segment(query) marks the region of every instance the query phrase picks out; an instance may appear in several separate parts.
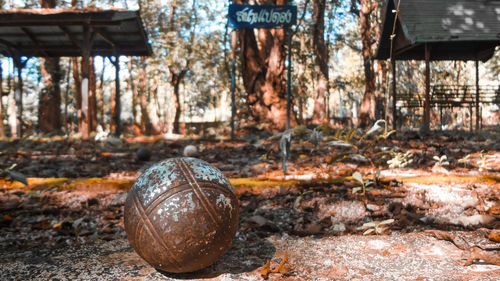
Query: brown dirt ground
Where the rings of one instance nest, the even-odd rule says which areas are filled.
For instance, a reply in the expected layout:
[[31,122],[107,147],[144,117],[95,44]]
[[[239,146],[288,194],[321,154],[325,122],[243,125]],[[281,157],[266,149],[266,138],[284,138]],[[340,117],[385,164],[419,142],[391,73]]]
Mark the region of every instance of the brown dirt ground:
[[[383,158],[375,164],[381,169],[382,181],[365,196],[351,193],[359,185],[349,176],[357,170],[370,179],[373,169],[366,163],[348,160],[326,165],[326,161],[341,148],[322,146],[318,149],[306,142],[293,145],[289,176],[283,180],[278,149],[275,143],[251,140],[239,142],[149,140],[140,142],[89,142],[58,140],[26,140],[22,142],[0,142],[0,158],[6,167],[16,162],[16,170],[28,176],[29,186],[0,182],[0,280],[174,280],[197,279],[230,280],[262,280],[261,272],[268,259],[272,268],[277,267],[286,254],[293,267],[283,274],[271,273],[268,280],[500,280],[500,246],[494,238],[500,228],[500,149],[498,141],[438,136],[426,140],[402,137],[378,145],[414,152],[414,162],[406,168],[389,169]],[[215,165],[231,179],[240,200],[240,227],[230,250],[215,264],[198,272],[186,274],[171,274],[157,271],[144,262],[130,247],[123,229],[123,205],[127,190],[141,171],[161,159],[182,155],[182,150],[189,143],[204,148],[197,156]],[[380,235],[364,235],[363,223],[395,219]],[[448,155],[450,165],[433,169],[432,155]],[[135,153],[140,146],[155,152],[147,162],[138,160]],[[489,170],[478,172],[479,160],[488,160]],[[469,164],[457,163],[466,154],[471,154]]]

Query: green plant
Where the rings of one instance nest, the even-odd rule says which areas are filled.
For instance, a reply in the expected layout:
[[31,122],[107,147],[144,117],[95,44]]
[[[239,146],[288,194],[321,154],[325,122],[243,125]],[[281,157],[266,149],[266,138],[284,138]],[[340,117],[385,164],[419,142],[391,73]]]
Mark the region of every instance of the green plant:
[[[396,132],[395,130],[389,131],[383,131],[377,135],[374,133],[380,132],[383,127],[380,124],[384,123],[384,120],[378,120],[370,129],[360,135],[358,140],[356,138],[357,128],[354,128],[344,133],[344,130],[338,130],[330,141],[325,144],[329,146],[336,146],[350,149],[349,150],[335,155],[329,158],[328,163],[330,164],[340,160],[349,158],[363,160],[369,162],[372,167],[376,169],[376,166],[368,155],[367,150],[377,144],[381,140],[386,139],[391,135]],[[375,136],[364,145],[364,141],[372,135]],[[381,154],[391,153],[387,151],[382,151],[374,155],[377,156]]]
[[363,224],[362,229],[365,230],[363,234],[363,235],[367,235],[373,233],[377,234],[377,235],[382,233],[386,230],[388,229],[388,225],[393,223],[395,219],[386,219],[388,220],[380,221],[376,221],[365,223]]
[[480,160],[477,162],[479,166],[479,171],[482,172],[492,169],[489,166],[488,160],[487,156],[483,154],[483,151],[481,151],[479,157],[480,155]]
[[470,160],[471,155],[469,154],[465,156],[458,160],[458,163],[463,163],[465,168],[466,166],[467,168],[467,164],[471,161]]
[[436,162],[434,165],[434,167],[439,167],[446,166],[450,164],[447,160],[447,156],[445,155],[440,156],[442,157],[436,156],[434,156],[433,159],[437,161]]
[[362,175],[358,172],[356,172],[352,174],[352,178],[361,184],[361,187],[356,187],[352,189],[352,194],[356,193],[362,190],[361,195],[365,196],[364,195],[366,194],[366,190],[369,189],[370,186],[373,185],[373,181],[368,179],[364,179]]
[[412,163],[413,161],[412,156],[413,158],[413,153],[412,153],[408,151],[404,153],[398,152],[393,154],[394,156],[393,158],[387,161],[387,164],[389,164],[389,168],[403,168]]

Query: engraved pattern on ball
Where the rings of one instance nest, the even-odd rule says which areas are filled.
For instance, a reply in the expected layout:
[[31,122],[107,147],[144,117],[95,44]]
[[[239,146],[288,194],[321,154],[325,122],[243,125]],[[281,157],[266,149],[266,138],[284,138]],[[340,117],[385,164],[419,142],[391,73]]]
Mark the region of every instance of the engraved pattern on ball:
[[227,179],[218,169],[199,159],[193,158],[173,158],[159,162],[144,172],[137,180],[129,192],[125,205],[125,228],[129,241],[136,252],[155,268],[170,272],[186,272],[198,270],[210,265],[222,256],[229,248],[238,226],[239,214],[238,201],[231,185]]

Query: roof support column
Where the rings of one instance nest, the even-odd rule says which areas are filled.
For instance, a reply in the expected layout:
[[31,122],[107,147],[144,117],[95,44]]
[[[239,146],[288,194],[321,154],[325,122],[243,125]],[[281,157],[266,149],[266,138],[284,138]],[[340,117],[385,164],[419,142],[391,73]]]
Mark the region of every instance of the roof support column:
[[22,98],[23,90],[23,86],[22,71],[25,66],[26,62],[22,62],[19,57],[13,57],[14,64],[17,69],[17,75],[18,77],[17,82],[15,85],[14,95],[15,107],[16,116],[15,121],[15,126],[11,127],[12,136],[19,138],[21,138],[23,134],[22,126],[23,122],[22,120],[23,108],[23,96]]
[[392,75],[392,104],[393,124],[393,130],[397,130],[397,119],[396,100],[396,61],[392,58],[391,57]]
[[5,137],[4,133],[3,118],[4,114],[3,111],[3,98],[4,94],[3,87],[3,69],[0,62],[0,138],[4,138]]
[[480,122],[481,118],[479,102],[479,61],[476,57],[475,63],[476,77],[476,86],[475,101],[476,125],[476,131],[477,133],[480,129]]
[[426,42],[425,47],[425,87],[424,108],[423,125],[422,129],[424,133],[428,133],[430,128],[430,47]]
[[88,139],[90,131],[90,121],[89,107],[90,103],[89,94],[90,60],[90,48],[91,50],[90,41],[90,29],[88,25],[84,25],[83,30],[82,55],[81,69],[82,73],[81,87],[82,99],[81,112],[78,117],[79,121],[79,130],[82,135],[82,139]]
[[114,133],[116,137],[119,137],[121,133],[121,122],[120,118],[121,112],[120,88],[120,80],[119,71],[120,73],[119,57],[115,51],[115,59],[111,62],[114,64],[115,70],[115,80],[114,105],[114,109],[112,110],[113,114],[113,119],[115,126],[115,131]]

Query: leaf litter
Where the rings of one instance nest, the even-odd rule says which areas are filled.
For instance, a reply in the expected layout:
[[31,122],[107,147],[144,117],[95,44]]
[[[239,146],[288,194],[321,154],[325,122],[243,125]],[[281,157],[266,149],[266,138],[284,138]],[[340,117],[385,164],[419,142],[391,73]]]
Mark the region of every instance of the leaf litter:
[[[17,164],[17,172],[27,176],[28,187],[4,182],[0,194],[0,251],[5,254],[1,261],[12,264],[28,250],[41,252],[72,249],[70,253],[60,253],[58,258],[93,250],[92,256],[107,253],[100,245],[122,245],[119,251],[131,252],[123,229],[123,206],[127,189],[141,171],[162,158],[181,156],[183,148],[188,144],[203,146],[198,156],[220,168],[235,184],[241,206],[241,226],[228,257],[238,255],[243,264],[233,264],[225,258],[202,273],[195,273],[193,278],[215,275],[241,279],[267,274],[270,279],[276,274],[292,279],[327,278],[345,280],[360,278],[393,280],[415,278],[396,263],[391,264],[387,258],[412,259],[426,265],[431,253],[436,253],[442,266],[436,273],[425,266],[417,272],[423,277],[448,280],[445,276],[461,279],[482,280],[477,270],[483,267],[490,277],[500,273],[499,268],[486,270],[485,264],[498,265],[499,193],[498,144],[472,141],[460,143],[441,137],[425,141],[383,140],[383,145],[401,152],[411,151],[412,161],[407,159],[403,168],[387,168],[390,155],[379,158],[382,179],[364,194],[351,191],[372,177],[373,168],[367,162],[348,158],[331,159],[349,147],[341,145],[327,145],[327,136],[322,136],[315,145],[292,142],[286,165],[290,182],[286,182],[281,171],[282,158],[278,147],[265,140],[257,146],[244,142],[224,143],[162,140],[144,143],[96,144],[85,142],[56,141],[51,144],[32,142],[23,147],[18,142],[14,150],[21,153],[0,155],[6,166]],[[430,247],[430,252],[420,252],[416,244],[424,248],[430,241],[412,233],[426,233],[444,242]],[[351,257],[376,259],[389,272],[384,274]],[[139,160],[134,154],[140,146],[153,151],[149,160]],[[136,269],[149,272],[146,279],[178,279],[147,270],[143,264]],[[432,169],[436,161],[433,156],[438,156],[448,173],[443,174]],[[0,273],[23,278],[23,272],[10,270]],[[48,265],[37,270],[58,276]],[[40,174],[52,176],[55,180],[34,180]],[[447,262],[440,252],[450,252],[453,264]],[[378,153],[376,146],[367,150],[369,157]],[[471,268],[458,274],[457,265]],[[282,253],[283,259],[275,261],[275,253]],[[126,276],[131,273],[121,272],[116,276]],[[419,176],[412,180],[404,174]],[[354,138],[349,131],[345,138]],[[293,266],[289,261],[289,256],[294,258]],[[488,169],[478,170],[487,163]],[[363,233],[375,235],[363,238]],[[94,263],[86,258],[87,266]],[[448,248],[446,242],[458,250]],[[226,268],[235,268],[232,274]],[[355,173],[355,180],[348,179]]]

